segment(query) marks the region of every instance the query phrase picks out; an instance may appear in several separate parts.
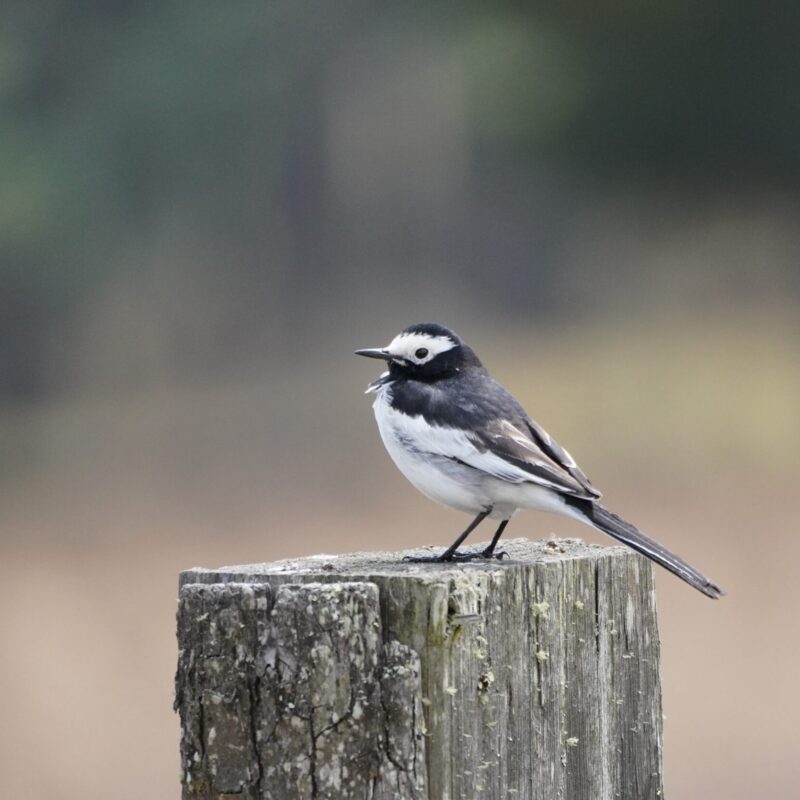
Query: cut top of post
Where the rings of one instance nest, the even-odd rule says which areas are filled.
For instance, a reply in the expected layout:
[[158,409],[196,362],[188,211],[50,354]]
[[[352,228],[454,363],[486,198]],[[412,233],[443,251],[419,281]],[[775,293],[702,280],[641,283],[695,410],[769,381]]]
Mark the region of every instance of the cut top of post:
[[[418,563],[404,561],[403,556],[437,553],[442,548],[433,547],[401,552],[383,551],[358,552],[343,554],[322,554],[270,562],[209,568],[197,567],[180,572],[179,587],[192,583],[225,583],[229,582],[258,583],[262,579],[268,582],[296,581],[300,575],[306,580],[313,576],[318,580],[325,580],[325,576],[349,577],[355,580],[370,576],[402,576],[440,581],[456,575],[484,573],[530,566],[532,562],[545,564],[561,561],[590,560],[617,555],[632,555],[632,550],[622,546],[601,546],[587,543],[573,538],[535,541],[519,538],[504,542],[503,550],[507,555],[501,559],[478,559],[466,562]],[[474,545],[474,549],[479,550],[487,546],[488,542]]]

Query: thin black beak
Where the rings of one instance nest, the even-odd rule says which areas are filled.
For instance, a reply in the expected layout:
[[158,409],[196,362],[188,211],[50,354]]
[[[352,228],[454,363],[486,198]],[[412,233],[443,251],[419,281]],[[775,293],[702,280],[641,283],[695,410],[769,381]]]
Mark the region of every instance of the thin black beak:
[[390,360],[394,357],[386,349],[378,348],[366,349],[356,350],[354,354],[370,358]]

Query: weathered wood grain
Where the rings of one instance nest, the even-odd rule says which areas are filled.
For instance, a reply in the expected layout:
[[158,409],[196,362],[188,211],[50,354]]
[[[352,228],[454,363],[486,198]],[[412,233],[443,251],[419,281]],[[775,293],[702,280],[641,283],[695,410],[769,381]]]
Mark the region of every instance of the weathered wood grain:
[[213,570],[195,569],[182,573],[178,619],[179,655],[176,704],[182,719],[183,798],[347,798],[415,800],[602,800],[662,798],[662,730],[655,597],[650,563],[626,548],[588,546],[574,539],[532,543],[521,540],[507,542],[508,560],[447,565],[402,563],[399,554],[375,553],[329,556]]

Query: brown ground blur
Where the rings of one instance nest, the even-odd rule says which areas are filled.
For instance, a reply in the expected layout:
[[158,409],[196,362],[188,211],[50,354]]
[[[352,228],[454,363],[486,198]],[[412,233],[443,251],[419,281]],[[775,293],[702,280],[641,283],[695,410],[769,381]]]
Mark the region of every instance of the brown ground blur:
[[[391,465],[378,440],[367,398],[360,393],[376,369],[341,352],[342,357],[303,363],[281,374],[243,375],[204,385],[173,386],[36,408],[3,417],[0,431],[16,461],[12,480],[3,483],[0,636],[4,644],[0,678],[5,694],[0,743],[5,798],[178,798],[178,724],[171,710],[177,572],[184,567],[258,561],[302,554],[449,542],[465,520],[417,495]],[[796,745],[798,651],[794,605],[799,558],[796,470],[800,434],[800,332],[792,318],[770,315],[662,326],[656,321],[613,330],[598,327],[533,341],[526,330],[500,340],[485,330],[465,331],[494,373],[575,456],[605,494],[607,503],[701,567],[730,594],[712,603],[662,571],[658,575],[666,728],[666,785],[669,798],[789,798],[800,784]],[[508,531],[512,536],[577,535],[599,542],[602,537],[567,521],[529,513],[518,516]]]

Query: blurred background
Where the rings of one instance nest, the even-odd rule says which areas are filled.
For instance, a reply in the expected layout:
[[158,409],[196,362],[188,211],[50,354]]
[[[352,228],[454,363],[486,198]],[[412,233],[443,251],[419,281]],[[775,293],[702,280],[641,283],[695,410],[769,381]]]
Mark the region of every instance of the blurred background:
[[[356,347],[381,346],[409,323],[434,320],[452,327],[474,346],[492,371],[577,458],[613,507],[696,564],[730,592],[714,604],[662,571],[658,575],[663,661],[667,792],[676,799],[789,797],[799,785],[796,592],[800,554],[796,487],[800,434],[800,17],[795,3],[746,0],[679,2],[442,3],[283,2],[5,0],[0,8],[0,632],[5,725],[0,726],[0,770],[8,798],[178,798],[178,723],[171,711],[177,571],[307,554],[450,543],[466,519],[415,494],[383,452],[364,390],[378,368],[351,355]],[[603,537],[570,522],[530,513],[514,519],[509,535]]]

